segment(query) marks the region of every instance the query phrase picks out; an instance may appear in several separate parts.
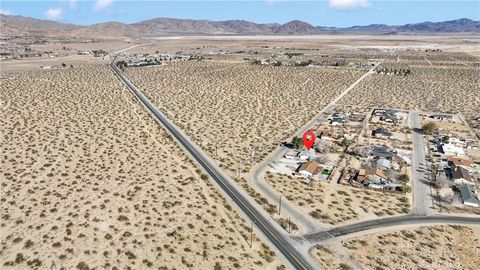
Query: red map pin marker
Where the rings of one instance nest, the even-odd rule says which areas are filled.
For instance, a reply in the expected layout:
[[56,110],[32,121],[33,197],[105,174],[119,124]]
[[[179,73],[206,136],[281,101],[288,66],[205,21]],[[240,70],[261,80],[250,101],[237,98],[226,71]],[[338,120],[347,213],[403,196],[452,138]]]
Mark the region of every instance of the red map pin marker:
[[306,145],[307,150],[311,150],[310,149],[313,145],[315,142],[316,136],[314,132],[310,130],[309,130],[305,132],[302,137],[305,147]]

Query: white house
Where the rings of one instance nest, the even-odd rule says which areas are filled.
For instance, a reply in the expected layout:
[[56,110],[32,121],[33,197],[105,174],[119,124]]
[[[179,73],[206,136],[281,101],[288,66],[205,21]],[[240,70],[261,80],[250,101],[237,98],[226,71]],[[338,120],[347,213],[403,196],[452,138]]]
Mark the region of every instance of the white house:
[[298,158],[301,160],[309,160],[315,158],[315,151],[312,147],[309,151],[304,150],[298,153]]
[[451,144],[443,144],[442,147],[443,152],[447,155],[465,155],[463,148],[457,147]]

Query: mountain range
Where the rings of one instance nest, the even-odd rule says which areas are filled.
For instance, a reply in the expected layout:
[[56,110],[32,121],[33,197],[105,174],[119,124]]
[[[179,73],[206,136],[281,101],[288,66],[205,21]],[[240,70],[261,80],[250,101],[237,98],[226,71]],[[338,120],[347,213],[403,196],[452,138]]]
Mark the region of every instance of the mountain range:
[[263,24],[240,20],[217,21],[203,20],[161,18],[152,19],[130,24],[115,22],[109,22],[83,26],[27,17],[0,14],[0,36],[25,36],[34,35],[57,36],[88,37],[142,37],[181,34],[186,35],[202,34],[207,35],[303,35],[349,33],[384,34],[411,33],[459,33],[463,32],[480,33],[480,22],[464,18],[456,20],[441,22],[425,22],[395,26],[380,24],[375,24],[364,26],[355,26],[343,28],[315,26],[302,21],[296,20],[283,24],[274,23],[268,24]]

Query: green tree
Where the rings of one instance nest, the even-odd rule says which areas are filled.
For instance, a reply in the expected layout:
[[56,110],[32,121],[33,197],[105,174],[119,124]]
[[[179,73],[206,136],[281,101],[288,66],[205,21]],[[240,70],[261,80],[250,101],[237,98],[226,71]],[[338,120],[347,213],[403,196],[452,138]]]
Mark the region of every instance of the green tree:
[[409,181],[409,176],[407,174],[403,174],[399,176],[398,179],[400,181],[404,183],[405,183]]
[[292,140],[292,143],[293,147],[298,149],[299,148],[303,147],[304,145],[302,138],[298,137],[294,137]]
[[422,127],[423,131],[428,134],[434,134],[432,133],[436,130],[437,126],[434,122],[429,122],[425,124]]

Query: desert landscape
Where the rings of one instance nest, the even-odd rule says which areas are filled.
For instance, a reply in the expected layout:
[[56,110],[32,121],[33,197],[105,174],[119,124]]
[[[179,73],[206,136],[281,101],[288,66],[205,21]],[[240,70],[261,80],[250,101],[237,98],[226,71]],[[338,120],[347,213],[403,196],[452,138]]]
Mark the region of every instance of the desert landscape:
[[20,73],[0,81],[1,139],[0,177],[2,188],[0,265],[2,269],[112,269],[259,268],[273,269],[281,264],[273,251],[256,237],[250,248],[250,228],[210,183],[207,178],[185,154],[164,130],[152,119],[105,65],[97,64],[80,64],[68,69]]
[[189,61],[163,67],[154,67],[127,69],[126,75],[180,127],[217,161],[221,167],[235,175],[239,167],[246,172],[276,147],[283,140],[288,140],[297,128],[312,117],[345,88],[364,73],[358,69],[317,69],[286,67],[260,67],[247,64],[228,63],[212,61]]
[[[458,7],[461,18],[424,8],[416,21],[386,20],[385,10],[398,14],[413,1],[394,9],[380,1],[313,1],[285,9],[291,2],[212,3],[226,9],[207,8],[211,3],[172,2],[150,1],[143,3],[141,13],[132,1],[94,1],[43,2],[37,7],[14,1],[3,1],[0,16],[0,269],[218,269],[478,269],[480,244],[480,159],[479,140],[480,136],[480,21],[465,6],[478,8],[469,2]],[[242,14],[243,5],[266,5],[273,21],[253,20],[255,14]],[[335,17],[307,15],[313,5]],[[293,17],[302,6],[306,22]],[[195,18],[190,18],[183,10],[196,10]],[[359,8],[361,17],[351,16]],[[421,10],[421,4],[409,7]],[[282,17],[275,13],[284,8]]]
[[406,228],[393,232],[377,233],[341,240],[337,243],[330,243],[316,247],[311,251],[314,257],[327,269],[473,269],[477,269],[480,246],[480,226],[436,225],[434,226],[424,226],[416,228]]
[[[375,106],[387,108],[394,108],[412,110],[418,110],[431,112],[458,113],[469,119],[479,116],[478,108],[480,104],[480,80],[478,75],[480,71],[480,59],[472,55],[465,53],[437,52],[431,53],[398,53],[397,59],[386,60],[378,69],[378,73],[361,82],[351,93],[339,102],[339,110],[366,111]],[[409,74],[405,76],[392,74],[402,69],[409,70]]]
[[[232,62],[204,60],[180,62],[161,67],[126,68],[126,75],[163,111],[217,162],[224,171],[240,183],[249,194],[270,213],[274,212],[274,206],[248,184],[245,177],[251,168],[277,147],[283,141],[290,140],[296,129],[313,116],[346,87],[363,74],[363,70],[349,68],[341,69],[324,69],[285,67],[264,67],[236,61]],[[284,80],[285,76],[291,79]]]
[[312,182],[308,184],[302,179],[267,172],[265,178],[267,183],[271,186],[287,199],[301,208],[306,213],[323,223],[334,225],[346,224],[356,220],[362,220],[408,213],[410,208],[408,198],[403,194],[398,194],[384,193],[363,188],[351,187],[328,182]]

